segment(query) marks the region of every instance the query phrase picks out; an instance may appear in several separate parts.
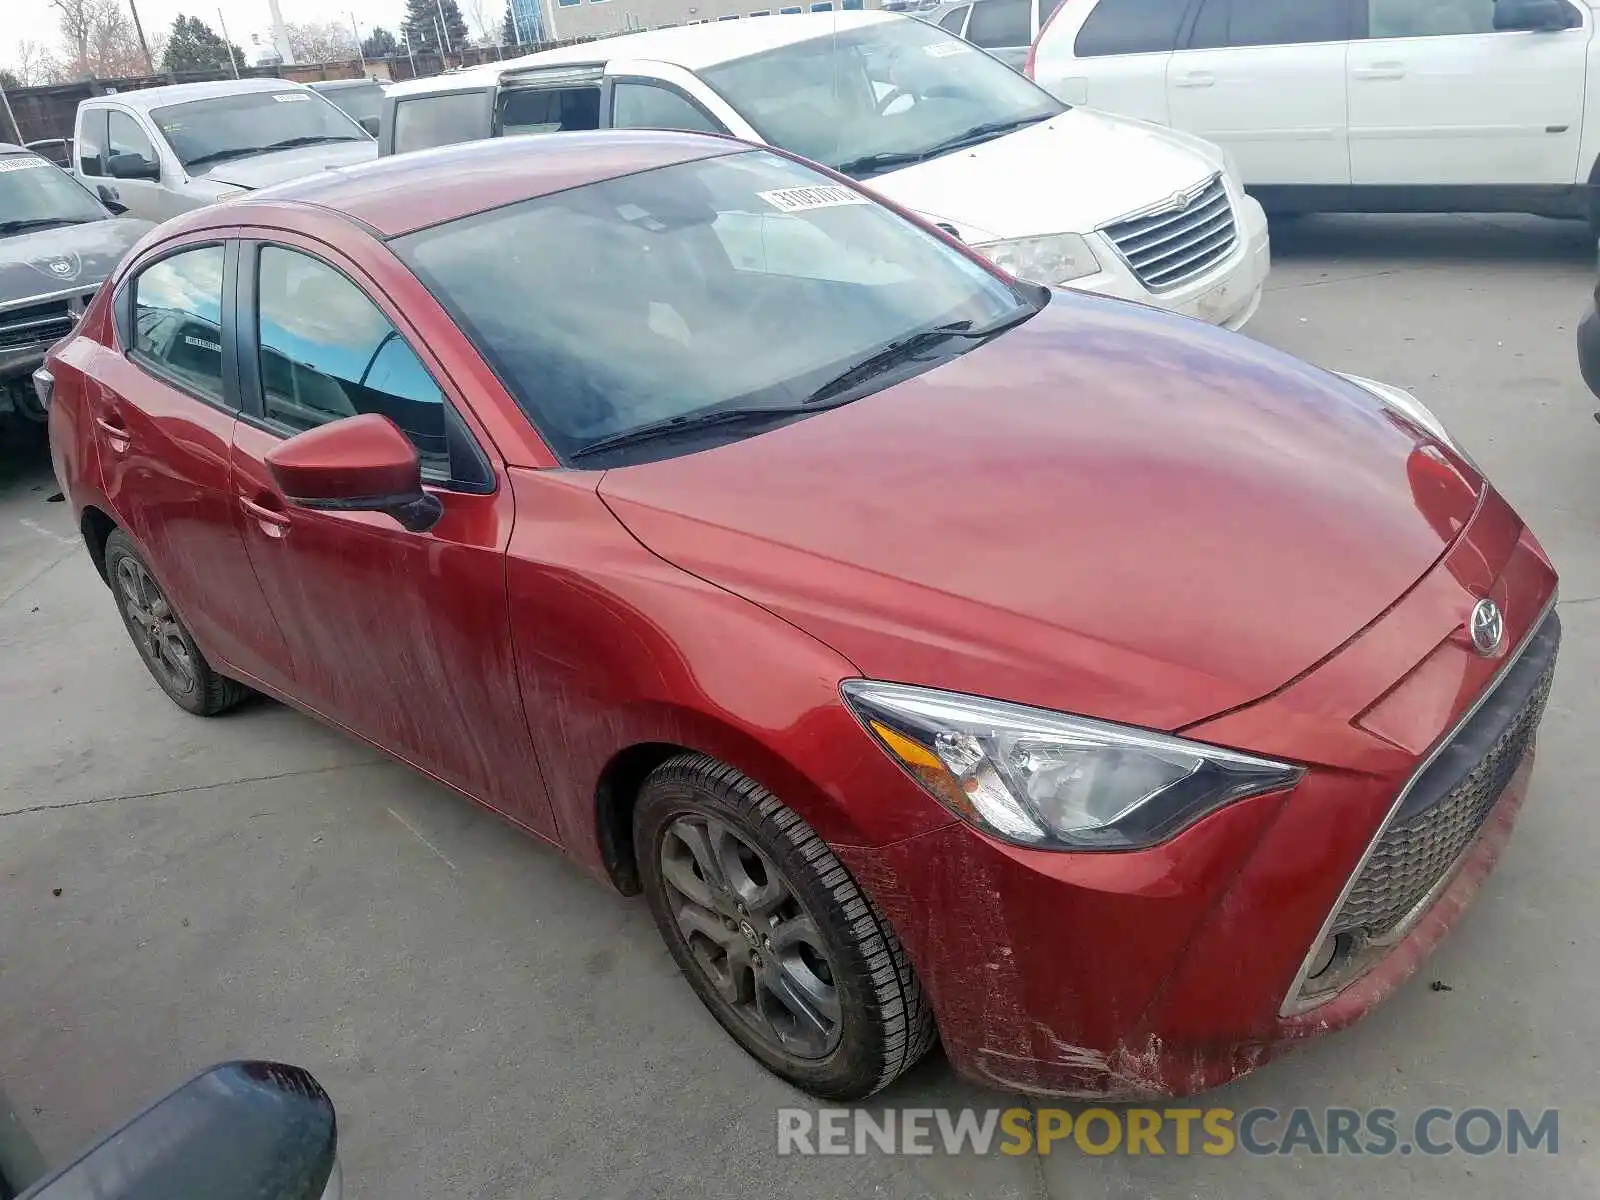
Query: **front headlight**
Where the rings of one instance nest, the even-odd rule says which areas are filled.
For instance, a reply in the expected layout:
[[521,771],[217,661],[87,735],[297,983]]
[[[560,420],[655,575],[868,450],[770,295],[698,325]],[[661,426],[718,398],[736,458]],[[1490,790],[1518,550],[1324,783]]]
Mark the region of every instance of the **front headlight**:
[[971,247],[1017,279],[1046,286],[1061,284],[1099,272],[1101,266],[1083,236],[1072,234],[1057,234],[976,244]]
[[1298,767],[1143,730],[983,698],[903,685],[852,679],[841,686],[846,701],[880,743],[936,798],[954,813],[1003,841],[1038,849],[1117,850],[1145,847],[1163,841],[1208,813],[1242,798],[1292,787],[1304,772]]
[[1450,433],[1440,418],[1410,392],[1398,387],[1351,374],[1335,372],[1342,378],[1368,392],[1393,411],[1421,429],[1449,448],[1481,474],[1476,464]]

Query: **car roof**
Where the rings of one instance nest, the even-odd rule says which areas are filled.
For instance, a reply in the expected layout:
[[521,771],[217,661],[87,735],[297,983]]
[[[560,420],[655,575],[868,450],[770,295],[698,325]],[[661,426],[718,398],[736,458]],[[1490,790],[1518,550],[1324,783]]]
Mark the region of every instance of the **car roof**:
[[616,59],[661,61],[695,71],[766,51],[823,37],[830,33],[912,18],[896,13],[866,10],[794,14],[721,21],[628,34],[570,45],[488,64],[455,73],[402,82],[387,89],[390,97],[401,100],[411,95],[490,87],[506,75],[544,67],[589,65],[599,66]]
[[318,91],[339,90],[355,87],[368,86],[383,87],[383,81],[366,78],[346,78],[348,79],[318,80],[309,82],[306,86]]
[[714,135],[648,130],[608,130],[483,140],[389,156],[321,172],[264,189],[228,203],[200,209],[177,220],[189,229],[238,223],[241,212],[257,206],[284,203],[312,205],[347,215],[387,238],[520,201],[643,171],[757,148],[736,139]]
[[0,153],[26,153],[33,154],[34,152],[22,146],[16,144],[5,142],[0,142]]
[[245,93],[303,89],[304,85],[288,80],[271,77],[263,77],[168,85],[113,93],[83,100],[80,105],[115,104],[142,111],[179,103]]

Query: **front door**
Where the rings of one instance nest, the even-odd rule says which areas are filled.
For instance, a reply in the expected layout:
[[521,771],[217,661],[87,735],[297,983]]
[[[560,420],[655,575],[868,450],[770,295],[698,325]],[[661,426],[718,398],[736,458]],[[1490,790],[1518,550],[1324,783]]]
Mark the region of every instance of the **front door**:
[[163,188],[161,159],[149,134],[135,117],[124,111],[113,109],[108,112],[108,130],[106,152],[106,169],[109,175],[113,161],[137,167],[155,178],[115,177],[113,183],[117,197],[128,210],[128,215],[152,221],[161,221],[175,214],[169,195]]
[[241,541],[231,478],[230,451],[239,399],[224,347],[232,333],[222,311],[233,246],[220,240],[188,243],[144,267],[117,295],[117,314],[124,355],[109,355],[89,398],[107,498],[141,548],[165,595],[174,603],[200,648],[219,670],[234,669],[280,687],[287,679],[276,671],[287,650]]
[[1349,59],[1350,154],[1355,185],[1570,185],[1580,173],[1578,159],[1584,123],[1589,30],[1577,7],[1570,8],[1571,29],[1548,31],[1495,31],[1496,0],[1358,0],[1366,23],[1365,38],[1352,42]]
[[1346,130],[1346,61],[1349,27],[1347,0],[1203,0],[1188,43],[1169,58],[1167,80],[1171,125],[1214,141],[1232,152],[1246,183],[1257,185],[1348,185],[1351,177]]
[[[504,560],[514,505],[479,437],[436,380],[443,377],[396,313],[354,266],[316,243],[284,235],[281,242],[243,244],[240,269],[241,370],[248,413],[235,428],[233,451],[238,503],[245,518],[245,545],[287,637],[291,694],[329,718],[553,839],[555,829],[521,703],[511,640]],[[312,511],[290,505],[271,480],[264,458],[288,436],[365,411],[385,414],[416,444],[429,488],[444,501],[444,516],[432,530],[414,534],[380,513]]]

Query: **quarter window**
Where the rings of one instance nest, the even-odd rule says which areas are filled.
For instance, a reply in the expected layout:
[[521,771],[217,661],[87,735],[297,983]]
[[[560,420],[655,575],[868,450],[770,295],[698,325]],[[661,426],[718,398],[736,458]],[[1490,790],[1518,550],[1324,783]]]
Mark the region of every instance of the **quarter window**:
[[133,282],[134,325],[132,355],[137,361],[199,396],[217,403],[223,403],[221,315],[224,271],[224,248],[217,244],[176,253],[143,270]]
[[112,158],[122,155],[136,156],[151,164],[157,161],[154,147],[148,136],[132,117],[120,111],[113,110],[109,112],[108,156]]
[[1025,46],[1031,42],[1031,0],[981,0],[973,5],[966,33],[966,40],[985,48]]
[[264,417],[289,435],[364,412],[388,416],[416,446],[425,471],[437,477],[450,474],[443,395],[431,376],[380,309],[349,279],[327,264],[298,252],[271,246],[261,249],[258,274],[259,332]]
[[663,129],[718,133],[725,132],[721,126],[698,106],[677,91],[657,85],[639,82],[618,82],[614,88],[612,125],[619,128]]
[[1449,3],[1442,3],[1437,0],[1368,0],[1368,36],[1374,39],[1494,33],[1495,0],[1453,0]]
[[397,103],[395,113],[394,153],[399,153],[479,139],[489,132],[486,94],[480,91],[443,94],[404,100]]
[[1172,52],[1175,48],[1184,16],[1191,0],[1102,0],[1092,11],[1080,31],[1075,43],[1075,54],[1081,58],[1127,54]]
[[1196,22],[1192,44],[1195,48],[1209,48],[1300,44],[1345,40],[1347,35],[1344,7],[1340,0],[1206,0]]

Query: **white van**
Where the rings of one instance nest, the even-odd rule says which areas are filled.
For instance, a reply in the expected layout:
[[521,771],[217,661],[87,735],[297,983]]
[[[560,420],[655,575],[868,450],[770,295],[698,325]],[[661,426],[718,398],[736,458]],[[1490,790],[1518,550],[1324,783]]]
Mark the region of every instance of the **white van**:
[[1061,104],[1015,71],[933,24],[880,11],[773,16],[646,32],[573,45],[456,74],[398,84],[389,90],[380,123],[380,154],[484,137],[603,128],[676,128],[729,134],[782,148],[820,162],[940,226],[1018,277],[1141,301],[1236,330],[1256,312],[1271,259],[1265,217],[1217,148],[1185,135]]
[[1589,219],[1600,230],[1593,196],[1600,145],[1600,57],[1594,42],[1597,0],[1067,0],[1042,31],[1025,70],[1041,85],[1068,103],[1085,103],[1184,130],[1216,142],[1232,154],[1251,190],[1272,211],[1510,211]]

